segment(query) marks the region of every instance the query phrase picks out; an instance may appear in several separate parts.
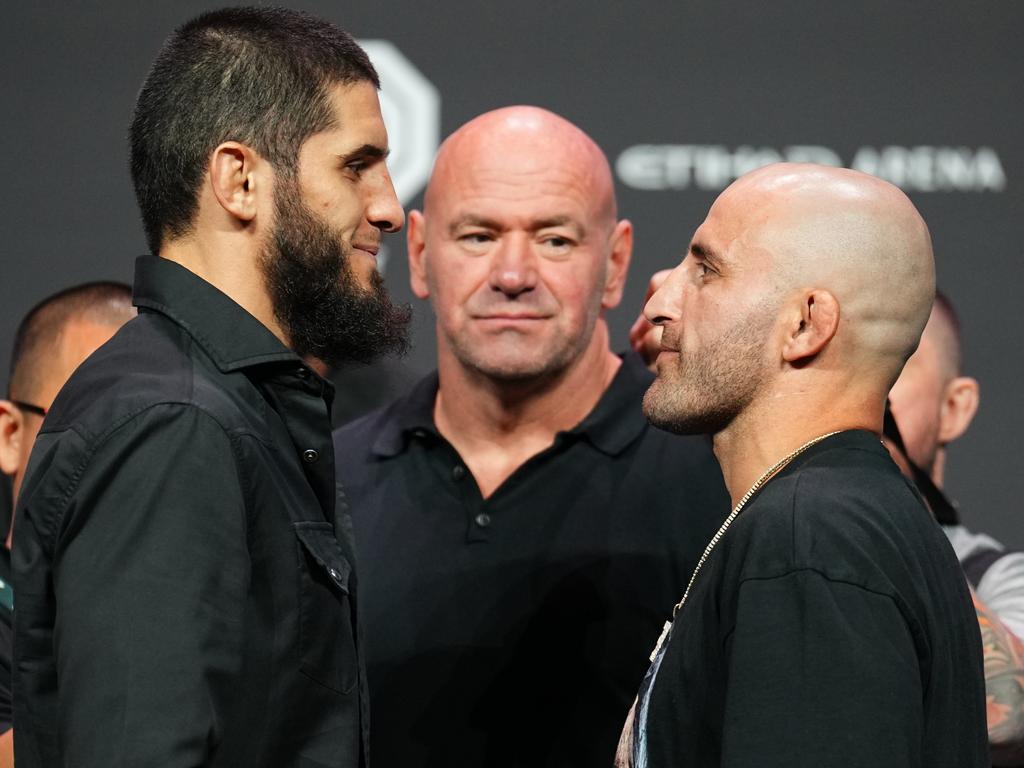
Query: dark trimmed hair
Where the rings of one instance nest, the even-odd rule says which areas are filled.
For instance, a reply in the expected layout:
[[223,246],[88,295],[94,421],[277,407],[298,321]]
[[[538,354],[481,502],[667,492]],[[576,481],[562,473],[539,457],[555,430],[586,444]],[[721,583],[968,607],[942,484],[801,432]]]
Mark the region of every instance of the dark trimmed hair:
[[946,337],[941,344],[941,352],[945,357],[951,376],[959,376],[962,371],[963,358],[961,325],[958,314],[949,297],[940,291],[937,291],[932,311],[943,321]]
[[131,173],[150,251],[157,253],[164,241],[190,232],[198,207],[198,191],[211,153],[221,142],[233,140],[251,147],[287,177],[294,172],[300,147],[309,136],[332,126],[335,121],[328,90],[332,85],[368,81],[379,88],[378,76],[365,52],[348,33],[333,24],[303,12],[288,9],[240,7],[204,13],[179,27],[165,42],[150,71],[138,97],[130,129]]
[[73,286],[45,298],[29,310],[16,330],[10,362],[8,394],[22,400],[33,400],[40,385],[44,360],[52,357],[63,330],[71,319],[85,319],[97,323],[120,327],[133,316],[132,289],[127,284],[111,281],[98,281]]

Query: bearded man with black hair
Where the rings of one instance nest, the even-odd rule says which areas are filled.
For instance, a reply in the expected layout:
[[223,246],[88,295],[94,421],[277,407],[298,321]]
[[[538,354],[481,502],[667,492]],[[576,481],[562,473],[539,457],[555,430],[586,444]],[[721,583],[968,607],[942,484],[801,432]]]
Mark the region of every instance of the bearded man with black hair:
[[272,8],[207,12],[182,26],[166,41],[140,92],[131,129],[131,172],[151,253],[137,261],[133,299],[140,314],[74,374],[45,417],[19,497],[13,556],[17,592],[14,731],[19,767],[143,765],[180,766],[364,766],[369,709],[358,636],[353,548],[347,514],[337,497],[330,429],[332,388],[302,360],[311,356],[332,364],[405,348],[409,312],[389,301],[375,264],[382,233],[399,230],[405,220],[385,163],[389,144],[377,96],[378,78],[367,56],[344,30],[303,13]]

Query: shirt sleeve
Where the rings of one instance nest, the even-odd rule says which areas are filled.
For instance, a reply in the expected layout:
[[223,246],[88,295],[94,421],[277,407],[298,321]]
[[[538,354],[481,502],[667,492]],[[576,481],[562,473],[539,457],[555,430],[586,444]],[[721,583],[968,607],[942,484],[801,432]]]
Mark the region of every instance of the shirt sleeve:
[[66,511],[53,559],[53,584],[56,602],[54,648],[57,669],[61,752],[77,766],[156,765],[168,767],[205,765],[220,737],[219,724],[228,718],[233,680],[237,680],[248,570],[245,540],[245,505],[231,440],[210,416],[193,406],[156,406],[122,427],[92,457]]
[[998,615],[999,619],[1019,638],[1024,639],[1024,553],[1014,552],[1003,555],[992,563],[980,580],[976,592],[981,601]]
[[920,671],[911,632],[892,599],[847,583],[830,581],[814,570],[799,570],[775,578],[746,581],[740,586],[735,627],[726,644],[729,668],[722,742],[722,768],[865,766],[901,768],[919,764],[922,727]]

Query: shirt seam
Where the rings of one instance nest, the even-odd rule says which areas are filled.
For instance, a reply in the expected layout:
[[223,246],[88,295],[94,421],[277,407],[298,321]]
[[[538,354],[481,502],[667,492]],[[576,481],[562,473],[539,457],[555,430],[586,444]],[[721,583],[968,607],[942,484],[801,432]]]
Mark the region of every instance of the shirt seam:
[[[742,577],[737,584],[736,591],[737,597],[744,584],[751,582],[764,582],[778,580],[799,573],[814,573],[829,583],[846,585],[860,590],[892,601],[899,612],[907,621],[908,615],[905,605],[899,596],[868,587],[864,585],[846,579],[834,578],[817,568],[809,566],[799,566],[771,575]],[[721,638],[721,644],[724,646],[736,629],[736,621],[733,621],[732,625]],[[916,633],[915,629],[910,628]]]
[[163,401],[155,403],[151,403],[127,415],[113,424],[106,430],[93,436],[83,433],[77,424],[69,426],[68,430],[80,436],[88,445],[81,460],[73,471],[65,492],[61,496],[57,515],[52,529],[55,533],[63,528],[68,505],[78,488],[85,471],[97,453],[120,429],[154,408],[167,405],[175,405],[193,409],[205,415],[221,429],[231,445],[234,455],[236,476],[241,477],[238,467],[240,458],[236,449],[236,438],[247,435],[259,439],[255,434],[251,434],[246,430],[230,429],[225,426],[220,419],[207,408],[197,403],[188,401]]

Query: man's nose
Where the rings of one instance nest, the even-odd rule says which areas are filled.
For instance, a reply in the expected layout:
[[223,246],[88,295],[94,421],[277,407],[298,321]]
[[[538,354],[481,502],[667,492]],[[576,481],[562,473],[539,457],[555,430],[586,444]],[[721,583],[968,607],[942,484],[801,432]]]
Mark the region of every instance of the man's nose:
[[368,221],[383,232],[396,232],[402,229],[405,219],[404,210],[397,196],[389,173],[385,167],[377,182],[367,189],[368,198],[366,208]]
[[644,315],[653,325],[660,325],[677,320],[681,316],[683,293],[684,268],[681,263],[669,275],[649,299],[644,309]]
[[531,290],[536,286],[537,276],[537,258],[527,237],[509,234],[501,239],[493,253],[490,277],[491,287],[512,297]]

